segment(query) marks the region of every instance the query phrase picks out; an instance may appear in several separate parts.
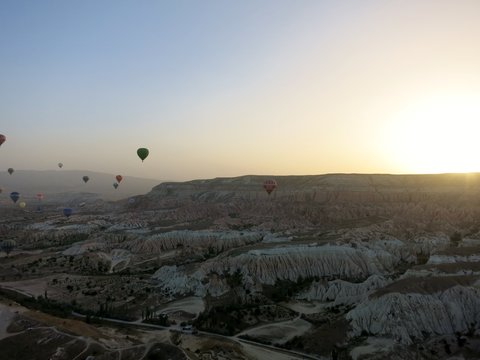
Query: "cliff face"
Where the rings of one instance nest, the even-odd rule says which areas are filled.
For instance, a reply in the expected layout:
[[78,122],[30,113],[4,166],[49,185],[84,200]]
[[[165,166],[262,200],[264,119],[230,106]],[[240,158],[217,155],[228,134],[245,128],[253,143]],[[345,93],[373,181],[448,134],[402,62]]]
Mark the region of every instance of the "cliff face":
[[315,300],[325,302],[329,302],[332,306],[343,305],[354,305],[365,300],[376,290],[383,287],[392,282],[392,281],[382,276],[376,275],[372,275],[362,283],[353,283],[341,280],[336,280],[325,282],[319,281],[312,283],[309,289],[298,294],[296,299],[306,300],[310,301]]
[[206,218],[215,219],[218,227],[227,227],[240,218],[240,225],[258,226],[264,229],[274,227],[278,230],[283,230],[301,227],[312,227],[351,226],[360,221],[391,220],[403,228],[403,235],[414,234],[425,230],[429,232],[437,230],[452,232],[456,227],[474,223],[480,214],[480,206],[476,200],[479,196],[480,178],[479,174],[411,175],[362,175],[335,174],[316,176],[283,176],[275,177],[279,186],[269,197],[262,187],[262,182],[269,177],[253,176],[246,176],[235,178],[221,178],[209,180],[199,180],[183,183],[163,183],[153,188],[151,192],[138,199],[132,208],[139,209],[163,210],[157,216],[173,221],[190,221]]
[[360,304],[346,315],[352,327],[351,336],[358,336],[364,332],[376,336],[384,336],[391,337],[404,344],[411,344],[415,340],[421,340],[429,336],[461,333],[474,332],[480,329],[480,292],[476,287],[456,286],[432,294],[404,293],[389,293],[377,298],[366,300]]

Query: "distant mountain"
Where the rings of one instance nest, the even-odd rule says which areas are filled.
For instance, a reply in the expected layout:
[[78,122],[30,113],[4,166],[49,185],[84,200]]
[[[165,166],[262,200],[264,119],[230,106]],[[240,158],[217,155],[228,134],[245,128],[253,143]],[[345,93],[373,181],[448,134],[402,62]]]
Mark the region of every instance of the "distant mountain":
[[[45,201],[65,196],[70,197],[74,194],[82,193],[91,197],[96,197],[108,200],[117,200],[134,195],[145,194],[161,182],[160,180],[140,178],[136,177],[124,176],[117,190],[112,186],[116,181],[115,174],[109,174],[89,171],[75,170],[51,170],[45,171],[23,170],[17,170],[10,176],[6,171],[0,173],[0,187],[2,190],[0,197],[4,197],[13,191],[17,191],[22,194],[22,198],[26,200],[34,198],[36,193],[43,193],[45,196]],[[89,180],[86,184],[82,179],[83,176],[88,176]]]
[[313,196],[323,193],[375,193],[383,196],[394,193],[478,193],[480,189],[480,173],[453,173],[451,174],[429,174],[407,175],[373,174],[334,174],[289,176],[251,175],[229,178],[220,178],[182,182],[164,182],[153,188],[149,196],[173,195],[205,198],[211,200],[238,197],[248,198],[260,196],[268,197],[263,188],[263,182],[268,179],[275,179],[278,184],[277,188],[270,197],[289,197],[309,193]]

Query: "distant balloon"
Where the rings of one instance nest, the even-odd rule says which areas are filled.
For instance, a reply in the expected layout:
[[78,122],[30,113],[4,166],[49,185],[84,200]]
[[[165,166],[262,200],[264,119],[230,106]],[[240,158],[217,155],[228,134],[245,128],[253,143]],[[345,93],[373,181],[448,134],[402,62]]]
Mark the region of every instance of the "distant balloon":
[[0,243],[1,250],[7,253],[7,255],[16,247],[16,243],[15,240],[11,239],[7,239],[9,240],[5,240]]
[[37,193],[36,196],[37,200],[41,201],[41,199],[42,201],[44,197],[43,193]]
[[68,217],[66,218],[70,217],[73,211],[71,208],[64,208],[63,211],[64,216]]
[[117,183],[120,183],[122,181],[123,177],[120,175],[116,175],[116,177],[115,177],[117,181]]
[[0,195],[2,193],[3,189],[1,187],[0,190]]
[[14,169],[12,168],[8,168],[8,170],[7,170],[10,175],[12,175],[12,174],[14,171]]
[[63,163],[58,163],[58,167],[61,168],[63,167]]
[[17,192],[11,192],[10,195],[11,200],[15,203],[17,202],[20,197],[20,194]]
[[113,183],[113,186],[116,190],[118,188],[119,184],[117,183]]
[[37,212],[42,212],[43,210],[41,206],[37,206],[36,211]]
[[274,191],[277,186],[277,182],[274,180],[266,180],[263,185],[264,188],[269,195]]
[[149,150],[146,148],[141,148],[137,149],[137,153],[138,157],[142,160],[142,163],[146,157],[149,155]]
[[83,178],[82,178],[85,183],[87,183],[89,181],[89,177],[87,176],[83,176]]
[[6,140],[6,136],[2,134],[0,134],[0,147]]
[[25,208],[26,207],[26,203],[22,201],[22,202],[19,203],[19,207],[21,208]]

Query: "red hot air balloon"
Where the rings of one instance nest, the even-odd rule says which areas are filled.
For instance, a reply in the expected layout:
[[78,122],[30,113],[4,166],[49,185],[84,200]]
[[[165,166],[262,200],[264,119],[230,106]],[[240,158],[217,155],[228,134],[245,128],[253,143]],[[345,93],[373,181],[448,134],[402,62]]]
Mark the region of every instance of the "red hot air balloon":
[[272,192],[277,186],[277,182],[274,180],[266,180],[263,184],[263,186],[267,193],[270,195]]
[[0,135],[0,147],[6,140],[6,139],[5,135],[1,134]]
[[120,175],[116,175],[116,177],[115,177],[117,181],[117,183],[120,183],[122,181],[123,177]]
[[36,196],[37,200],[39,200],[39,201],[43,200],[44,196],[42,193],[37,193]]

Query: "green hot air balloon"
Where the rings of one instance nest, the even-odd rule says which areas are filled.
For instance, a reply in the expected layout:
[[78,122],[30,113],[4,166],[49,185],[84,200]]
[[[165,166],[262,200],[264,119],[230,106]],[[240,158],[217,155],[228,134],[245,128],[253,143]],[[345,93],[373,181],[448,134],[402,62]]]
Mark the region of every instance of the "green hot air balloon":
[[146,148],[141,148],[137,149],[137,153],[138,157],[142,160],[142,163],[146,157],[149,155],[149,150]]

